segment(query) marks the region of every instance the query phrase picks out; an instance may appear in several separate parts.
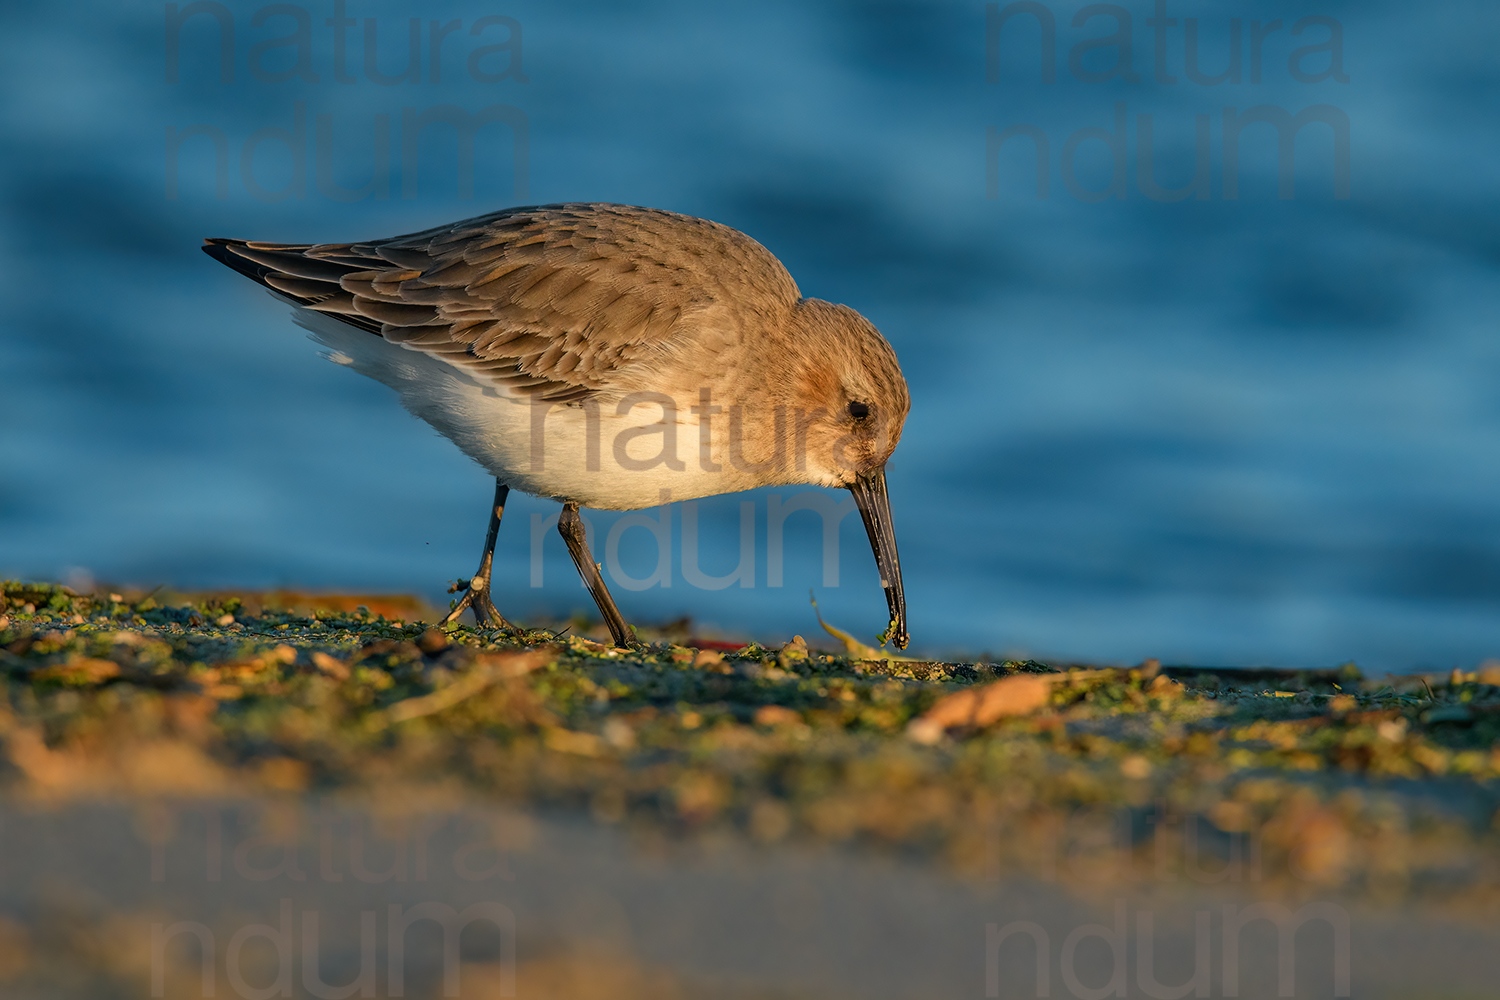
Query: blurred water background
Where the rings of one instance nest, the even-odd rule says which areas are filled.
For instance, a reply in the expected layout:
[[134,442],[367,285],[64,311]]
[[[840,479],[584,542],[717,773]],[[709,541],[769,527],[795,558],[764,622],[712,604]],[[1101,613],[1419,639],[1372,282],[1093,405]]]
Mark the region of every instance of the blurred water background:
[[[1131,3],[1074,26],[1080,2],[992,10],[973,2],[338,3],[78,3],[0,9],[0,537],[0,574],[190,587],[296,587],[442,594],[443,582],[473,570],[490,486],[483,472],[399,407],[387,389],[321,360],[283,306],[197,250],[204,235],[321,242],[394,235],[520,202],[615,200],[707,216],[745,230],[780,256],[807,294],[854,305],[881,327],[900,353],[915,403],[890,475],[918,649],[1131,661],[1448,668],[1500,655],[1500,340],[1500,178],[1494,110],[1500,93],[1500,11],[1484,0],[1427,7],[1388,0],[1188,3]],[[754,502],[755,586],[703,590],[681,572],[681,512],[673,510],[669,585],[616,594],[637,621],[683,616],[767,640],[816,629],[806,594],[815,587],[825,615],[868,636],[883,626],[884,605],[857,516],[843,521],[836,587],[825,580],[820,521],[806,512],[787,521],[782,586],[769,586],[765,494],[701,503],[701,569],[727,575],[738,562],[740,502]],[[497,602],[522,619],[591,607],[558,539],[542,523],[556,503],[513,500],[498,553]],[[1226,190],[1226,123],[1259,108],[1315,112],[1285,165],[1271,124],[1250,125],[1239,138],[1238,191]],[[640,526],[616,531],[616,568],[645,579],[657,564],[656,539]],[[501,108],[476,134],[469,183],[452,127],[422,118]],[[1207,188],[1172,203],[1142,175],[1144,146],[1156,185],[1182,187],[1206,159]],[[594,515],[597,556],[618,517]],[[1088,46],[1123,26],[1131,43]],[[1046,143],[1045,191],[1033,156]],[[1041,14],[1056,22],[1052,59]]]

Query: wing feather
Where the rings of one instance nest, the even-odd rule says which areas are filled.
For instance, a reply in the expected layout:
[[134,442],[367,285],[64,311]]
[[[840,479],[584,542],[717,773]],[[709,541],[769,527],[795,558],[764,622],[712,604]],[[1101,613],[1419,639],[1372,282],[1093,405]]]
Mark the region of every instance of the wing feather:
[[433,355],[501,388],[563,401],[636,388],[653,362],[670,356],[697,325],[712,322],[727,329],[743,328],[758,315],[793,305],[800,297],[794,282],[773,255],[747,236],[715,223],[676,214],[627,206],[570,204],[511,209],[406,236],[360,243],[299,245],[214,239],[203,247],[210,255],[308,308],[329,314],[405,347]]

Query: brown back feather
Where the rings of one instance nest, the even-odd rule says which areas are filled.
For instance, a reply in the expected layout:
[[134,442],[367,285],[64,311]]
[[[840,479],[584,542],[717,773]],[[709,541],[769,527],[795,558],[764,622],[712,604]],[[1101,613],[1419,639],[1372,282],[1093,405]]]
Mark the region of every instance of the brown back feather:
[[606,204],[565,204],[511,209],[406,236],[361,243],[298,245],[211,238],[203,248],[209,255],[297,303],[416,350],[435,355],[497,385],[555,400],[577,400],[601,391],[635,388],[629,374],[671,354],[676,337],[704,323],[741,332],[788,314],[800,297],[794,281],[772,254],[749,237],[717,223],[658,210]]

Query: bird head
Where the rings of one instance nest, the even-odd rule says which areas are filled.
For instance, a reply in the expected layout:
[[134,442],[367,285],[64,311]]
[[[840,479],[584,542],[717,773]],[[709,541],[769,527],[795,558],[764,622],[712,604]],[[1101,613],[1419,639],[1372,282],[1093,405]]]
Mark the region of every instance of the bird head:
[[795,469],[805,482],[850,489],[860,508],[892,615],[890,633],[899,648],[907,645],[906,609],[899,561],[884,469],[900,438],[910,406],[909,392],[892,347],[869,321],[849,307],[806,298],[795,307],[793,323],[794,358],[784,376],[796,402],[794,431]]

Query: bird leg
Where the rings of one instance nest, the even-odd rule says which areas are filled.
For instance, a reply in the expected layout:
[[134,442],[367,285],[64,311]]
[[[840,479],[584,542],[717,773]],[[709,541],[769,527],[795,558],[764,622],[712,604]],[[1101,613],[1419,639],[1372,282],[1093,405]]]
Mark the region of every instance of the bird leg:
[[472,609],[477,625],[484,627],[510,627],[510,623],[500,614],[493,603],[490,595],[493,555],[496,539],[509,489],[497,479],[485,544],[478,570],[470,580],[457,582],[449,592],[461,590],[466,592],[440,624],[447,625],[457,621],[465,609]]
[[585,530],[576,502],[565,502],[559,518],[558,528],[569,549],[570,554],[610,631],[614,645],[620,648],[634,648],[640,645],[633,629],[625,621],[610,594],[588,547]]

